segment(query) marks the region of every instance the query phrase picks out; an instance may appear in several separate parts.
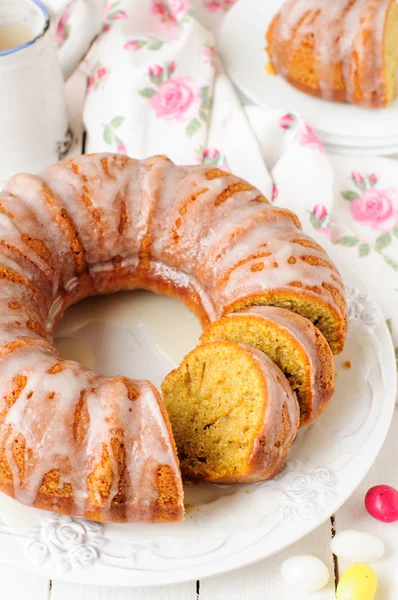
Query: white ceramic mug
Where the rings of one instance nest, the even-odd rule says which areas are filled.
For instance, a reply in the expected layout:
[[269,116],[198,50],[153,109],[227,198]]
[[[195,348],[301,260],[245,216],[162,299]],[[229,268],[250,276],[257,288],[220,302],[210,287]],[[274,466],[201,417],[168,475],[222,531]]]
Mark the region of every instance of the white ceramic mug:
[[57,31],[67,27],[55,14],[50,14],[45,5],[39,0],[0,0],[0,27],[16,24],[28,27],[33,33],[32,39],[19,45],[0,51],[0,181],[4,181],[14,174],[23,171],[36,173],[61,158],[66,152],[72,140],[72,134],[69,127],[65,102],[64,80],[71,74],[85,54],[90,44],[101,27],[102,10],[100,0],[74,0],[74,3],[81,3],[79,21],[76,27],[65,29],[68,33],[57,51],[54,37]]

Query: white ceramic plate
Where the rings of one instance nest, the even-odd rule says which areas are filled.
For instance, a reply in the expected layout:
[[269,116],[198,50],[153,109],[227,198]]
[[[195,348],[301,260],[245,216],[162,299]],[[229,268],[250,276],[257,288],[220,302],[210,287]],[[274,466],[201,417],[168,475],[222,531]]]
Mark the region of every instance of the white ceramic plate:
[[[185,485],[187,507],[186,520],[180,524],[134,525],[102,525],[23,507],[4,495],[0,495],[0,559],[54,578],[106,586],[146,586],[174,583],[217,574],[243,566],[268,556],[293,543],[321,524],[344,503],[372,465],[386,435],[394,408],[396,380],[395,361],[390,336],[380,310],[356,273],[343,262],[336,250],[328,248],[347,284],[350,320],[348,339],[344,353],[336,358],[336,392],[327,410],[315,424],[300,431],[282,473],[272,481],[250,486]],[[164,376],[196,343],[200,329],[195,317],[175,301],[143,292],[136,292],[91,299],[71,308],[58,329],[58,345],[65,357],[75,358],[107,375],[115,374],[149,378],[158,386]],[[348,369],[342,365],[349,360],[352,366]]]
[[391,146],[374,146],[373,148],[365,147],[356,147],[333,144],[324,143],[324,147],[328,153],[341,155],[358,157],[360,156],[364,157],[385,156],[393,157],[398,154],[398,144]]
[[358,145],[351,138],[377,139],[375,146],[389,145],[389,141],[396,142],[398,138],[398,98],[385,109],[367,109],[353,105],[330,102],[315,98],[299,91],[289,84],[280,76],[269,75],[265,73],[265,65],[268,59],[264,50],[266,29],[282,3],[281,0],[241,0],[227,13],[220,36],[220,48],[223,61],[228,73],[240,89],[250,100],[266,108],[282,109],[300,114],[318,133],[322,139],[323,132],[333,136],[336,144],[354,146]]
[[319,131],[318,129],[314,128],[314,132],[320,137],[322,137],[323,142],[326,143],[338,145],[345,145],[353,147],[363,148],[382,147],[388,148],[389,147],[398,145],[398,137],[384,138],[380,138],[373,136],[370,138],[363,138],[351,136],[349,137],[338,136]]

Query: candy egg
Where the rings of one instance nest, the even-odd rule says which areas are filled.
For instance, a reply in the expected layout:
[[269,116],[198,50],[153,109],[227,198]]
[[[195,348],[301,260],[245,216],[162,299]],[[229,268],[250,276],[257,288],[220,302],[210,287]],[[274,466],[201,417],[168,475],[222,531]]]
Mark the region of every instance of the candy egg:
[[393,487],[386,485],[378,485],[369,489],[365,497],[365,507],[369,514],[376,519],[385,522],[394,522],[398,520],[398,492]]
[[348,568],[341,577],[337,587],[336,600],[374,600],[377,588],[377,578],[375,573],[370,566],[362,564],[357,564]]
[[281,572],[283,579],[287,582],[293,584],[302,591],[311,592],[319,590],[326,586],[329,580],[329,572],[326,566],[321,560],[314,556],[308,555],[297,555],[287,559],[282,563]]
[[362,532],[350,530],[339,532],[331,541],[330,546],[333,553],[338,556],[354,563],[366,563],[375,561],[382,557],[385,551],[384,544],[380,539],[372,535]]

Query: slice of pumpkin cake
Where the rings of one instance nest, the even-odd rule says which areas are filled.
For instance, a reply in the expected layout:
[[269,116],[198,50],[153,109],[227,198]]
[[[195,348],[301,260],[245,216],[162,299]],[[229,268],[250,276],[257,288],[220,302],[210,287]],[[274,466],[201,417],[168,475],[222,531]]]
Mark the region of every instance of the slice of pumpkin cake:
[[183,472],[187,476],[220,483],[254,482],[271,478],[282,468],[286,455],[297,432],[299,421],[299,409],[296,397],[283,373],[264,353],[245,345],[226,341],[216,341],[199,345],[184,358],[180,365],[167,376],[162,385],[165,404],[170,418]]
[[334,369],[333,356],[327,341],[319,330],[306,318],[283,308],[267,306],[256,306],[240,312],[232,313],[212,324],[201,336],[202,342],[225,340],[243,343],[262,351],[282,370],[296,394],[300,409],[300,426],[310,423],[324,411],[334,391]]

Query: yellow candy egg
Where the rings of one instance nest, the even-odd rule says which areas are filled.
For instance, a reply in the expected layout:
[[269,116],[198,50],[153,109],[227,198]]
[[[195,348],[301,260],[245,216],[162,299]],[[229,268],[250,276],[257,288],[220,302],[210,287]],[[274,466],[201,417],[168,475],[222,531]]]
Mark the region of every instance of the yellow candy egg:
[[337,587],[336,600],[374,600],[377,588],[377,576],[370,566],[363,564],[357,564],[348,568],[341,577]]

